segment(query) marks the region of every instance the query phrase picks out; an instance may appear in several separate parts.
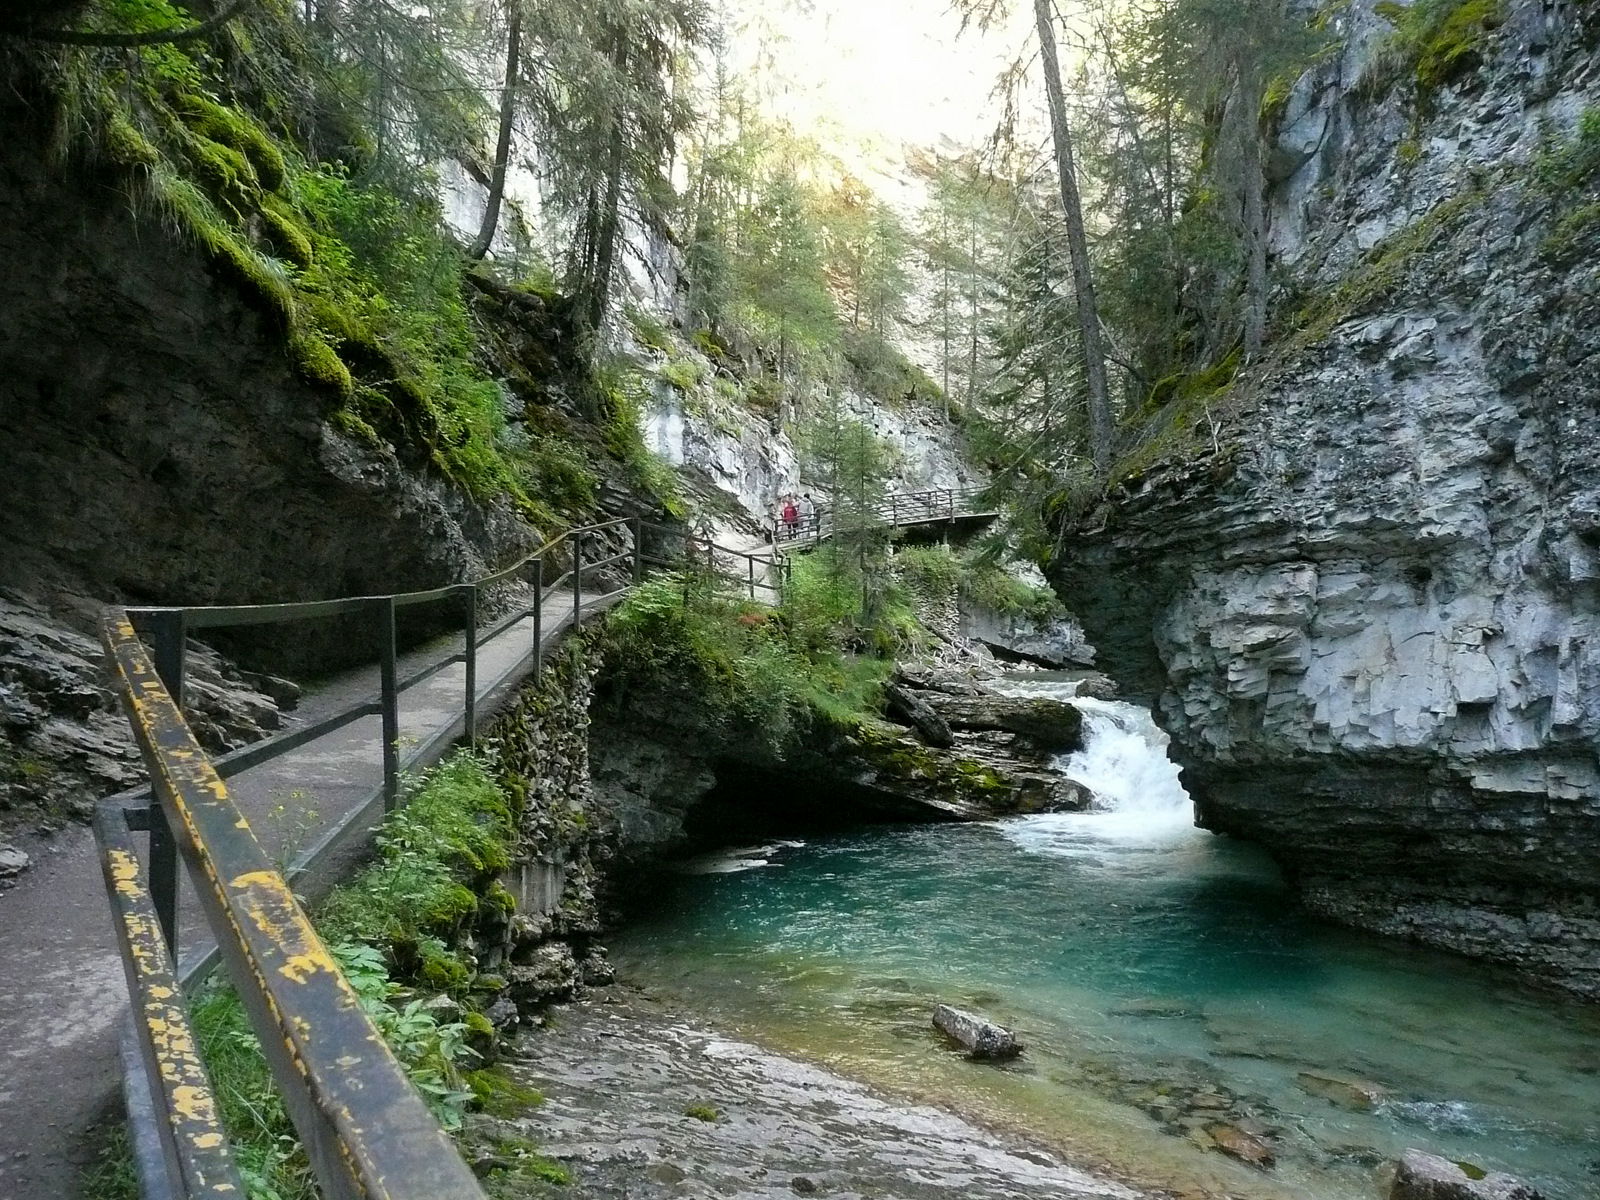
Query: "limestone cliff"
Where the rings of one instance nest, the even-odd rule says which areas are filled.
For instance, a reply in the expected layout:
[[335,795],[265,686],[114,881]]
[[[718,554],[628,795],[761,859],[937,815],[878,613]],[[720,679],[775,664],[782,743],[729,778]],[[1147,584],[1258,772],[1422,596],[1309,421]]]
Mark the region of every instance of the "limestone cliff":
[[1121,683],[1156,698],[1207,826],[1263,842],[1283,863],[1312,907],[1338,919],[1480,955],[1600,997],[1600,448],[1593,366],[1600,349],[1595,199],[1585,160],[1599,138],[1600,24],[1586,5],[1511,0],[1486,23],[1454,78],[1431,88],[1383,58],[1389,24],[1362,0],[1343,12],[1345,50],[1298,82],[1283,120],[1271,206],[1281,334],[1265,360],[1204,415],[1168,413],[1142,460],[1095,509],[1076,519],[1053,576]]

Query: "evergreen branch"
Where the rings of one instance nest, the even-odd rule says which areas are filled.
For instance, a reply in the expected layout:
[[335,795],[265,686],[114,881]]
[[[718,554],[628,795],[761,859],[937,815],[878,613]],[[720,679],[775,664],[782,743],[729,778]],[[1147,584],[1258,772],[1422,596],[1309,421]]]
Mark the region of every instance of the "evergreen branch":
[[135,33],[123,33],[69,30],[36,30],[22,27],[0,26],[0,36],[57,44],[98,47],[129,48],[163,44],[178,44],[203,38],[221,28],[241,13],[254,0],[234,0],[224,10],[200,24],[176,30],[158,30]]

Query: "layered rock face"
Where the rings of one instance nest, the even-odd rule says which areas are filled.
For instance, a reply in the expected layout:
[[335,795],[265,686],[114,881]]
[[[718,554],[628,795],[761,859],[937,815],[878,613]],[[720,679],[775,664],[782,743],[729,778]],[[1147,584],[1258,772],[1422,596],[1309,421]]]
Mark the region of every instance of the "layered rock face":
[[1194,443],[1197,452],[1129,481],[1079,527],[1054,577],[1101,652],[1101,664],[1128,687],[1155,697],[1207,826],[1260,841],[1282,861],[1312,907],[1330,916],[1509,964],[1600,998],[1600,396],[1593,374],[1600,338],[1590,185],[1553,189],[1539,167],[1600,95],[1599,27],[1575,5],[1513,2],[1481,46],[1483,64],[1420,107],[1406,78],[1372,99],[1375,51],[1387,27],[1363,0],[1350,11],[1347,52],[1298,85],[1286,119],[1273,212],[1275,254],[1310,314]]

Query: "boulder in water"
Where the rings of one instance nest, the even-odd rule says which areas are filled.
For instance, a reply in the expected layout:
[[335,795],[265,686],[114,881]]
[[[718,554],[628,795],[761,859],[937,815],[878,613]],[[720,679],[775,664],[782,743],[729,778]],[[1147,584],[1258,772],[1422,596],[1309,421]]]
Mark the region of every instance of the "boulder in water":
[[1509,1175],[1487,1171],[1470,1163],[1453,1161],[1414,1149],[1407,1150],[1399,1161],[1387,1200],[1542,1200],[1541,1194],[1532,1187]]
[[932,1024],[952,1040],[965,1048],[969,1057],[976,1059],[1001,1060],[1015,1057],[1023,1051],[1023,1045],[1012,1032],[976,1014],[941,1004],[934,1009]]

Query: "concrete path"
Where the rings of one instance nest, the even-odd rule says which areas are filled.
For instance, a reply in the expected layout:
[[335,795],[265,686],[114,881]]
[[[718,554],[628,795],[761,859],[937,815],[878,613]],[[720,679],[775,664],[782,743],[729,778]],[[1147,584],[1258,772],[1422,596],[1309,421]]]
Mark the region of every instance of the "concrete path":
[[[99,1140],[89,1136],[95,1126],[118,1113],[117,1023],[125,1009],[126,993],[93,835],[75,824],[54,837],[22,844],[36,864],[8,891],[0,893],[0,1200],[64,1200],[82,1195],[82,1174]],[[381,721],[370,716],[231,778],[229,788],[267,852],[286,863],[347,811],[367,800],[382,782]],[[417,746],[461,719],[465,668],[457,663],[401,695],[401,761]],[[525,617],[479,648],[477,677],[480,723],[531,667],[533,622]],[[378,695],[376,664],[339,674],[310,690],[288,722],[289,732]],[[445,638],[401,656],[401,680],[459,651],[461,638]],[[192,897],[186,895],[180,907],[180,941],[185,957],[203,951],[209,939]],[[546,600],[541,641],[550,648],[571,624],[572,597],[565,593]],[[585,597],[584,616],[599,609],[598,597]]]

